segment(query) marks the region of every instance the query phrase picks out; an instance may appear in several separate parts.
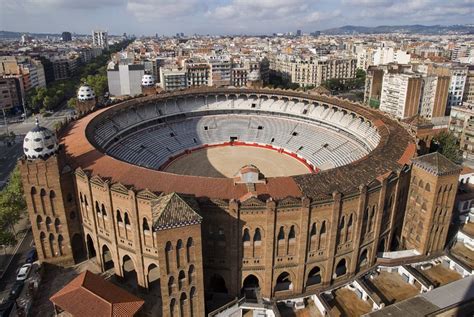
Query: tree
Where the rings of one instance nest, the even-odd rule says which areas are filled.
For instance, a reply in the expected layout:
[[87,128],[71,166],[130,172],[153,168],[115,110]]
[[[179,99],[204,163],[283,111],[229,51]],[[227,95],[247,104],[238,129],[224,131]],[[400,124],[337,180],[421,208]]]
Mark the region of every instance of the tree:
[[18,167],[11,173],[8,184],[0,193],[0,244],[4,244],[7,245],[15,242],[15,231],[14,227],[22,217],[26,208],[26,202],[24,198],[21,177]]
[[68,108],[74,109],[76,106],[76,104],[77,98],[73,97],[74,98],[70,98],[67,103]]
[[452,133],[446,132],[441,132],[434,138],[432,143],[435,147],[434,151],[435,150],[442,154],[446,157],[452,161],[456,163],[460,163],[462,161],[462,157],[456,137]]

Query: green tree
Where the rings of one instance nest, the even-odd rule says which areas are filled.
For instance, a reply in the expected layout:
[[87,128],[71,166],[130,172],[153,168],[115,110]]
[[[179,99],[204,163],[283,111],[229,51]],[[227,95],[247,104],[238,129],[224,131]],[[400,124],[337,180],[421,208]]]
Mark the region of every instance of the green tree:
[[462,161],[462,157],[460,149],[456,137],[452,133],[446,132],[441,132],[433,139],[433,143],[437,145],[437,151],[445,156],[452,161],[456,163],[460,163]]
[[76,106],[76,104],[77,98],[73,97],[69,99],[67,103],[68,108],[74,109]]
[[8,184],[0,193],[0,244],[11,244],[15,242],[15,231],[14,227],[22,217],[26,208],[26,202],[24,198],[20,172],[18,168],[17,168],[11,173]]

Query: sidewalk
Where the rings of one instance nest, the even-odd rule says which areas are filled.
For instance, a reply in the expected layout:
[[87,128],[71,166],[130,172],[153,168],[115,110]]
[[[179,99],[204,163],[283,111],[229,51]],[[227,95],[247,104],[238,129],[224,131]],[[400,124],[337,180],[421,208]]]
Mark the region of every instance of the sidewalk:
[[0,280],[3,276],[3,273],[7,270],[9,265],[19,246],[20,246],[30,227],[30,222],[26,213],[16,226],[15,224],[16,235],[17,241],[16,245],[5,247],[0,247]]

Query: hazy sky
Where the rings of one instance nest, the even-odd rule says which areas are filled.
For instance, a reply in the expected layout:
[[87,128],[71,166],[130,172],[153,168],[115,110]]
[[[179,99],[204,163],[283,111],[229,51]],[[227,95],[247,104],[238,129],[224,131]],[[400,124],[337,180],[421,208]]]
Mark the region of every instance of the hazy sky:
[[107,29],[111,34],[120,34],[124,32],[149,35],[155,33],[168,35],[183,32],[187,34],[258,34],[302,30],[306,32],[351,24],[367,26],[411,24],[461,24],[474,22],[474,0],[81,0],[0,0],[0,30],[28,32],[48,32],[57,33],[67,31],[89,34],[93,28]]

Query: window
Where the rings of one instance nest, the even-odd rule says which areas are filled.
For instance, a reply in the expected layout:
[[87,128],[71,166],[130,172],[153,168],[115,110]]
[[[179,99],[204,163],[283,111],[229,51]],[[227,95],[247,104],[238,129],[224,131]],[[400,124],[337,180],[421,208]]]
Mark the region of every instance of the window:
[[242,241],[243,239],[243,243],[244,242],[250,241],[250,237],[249,230],[250,229],[246,228],[244,230]]
[[258,227],[255,231],[254,238],[253,237],[254,242],[261,241],[261,233],[259,228]]

